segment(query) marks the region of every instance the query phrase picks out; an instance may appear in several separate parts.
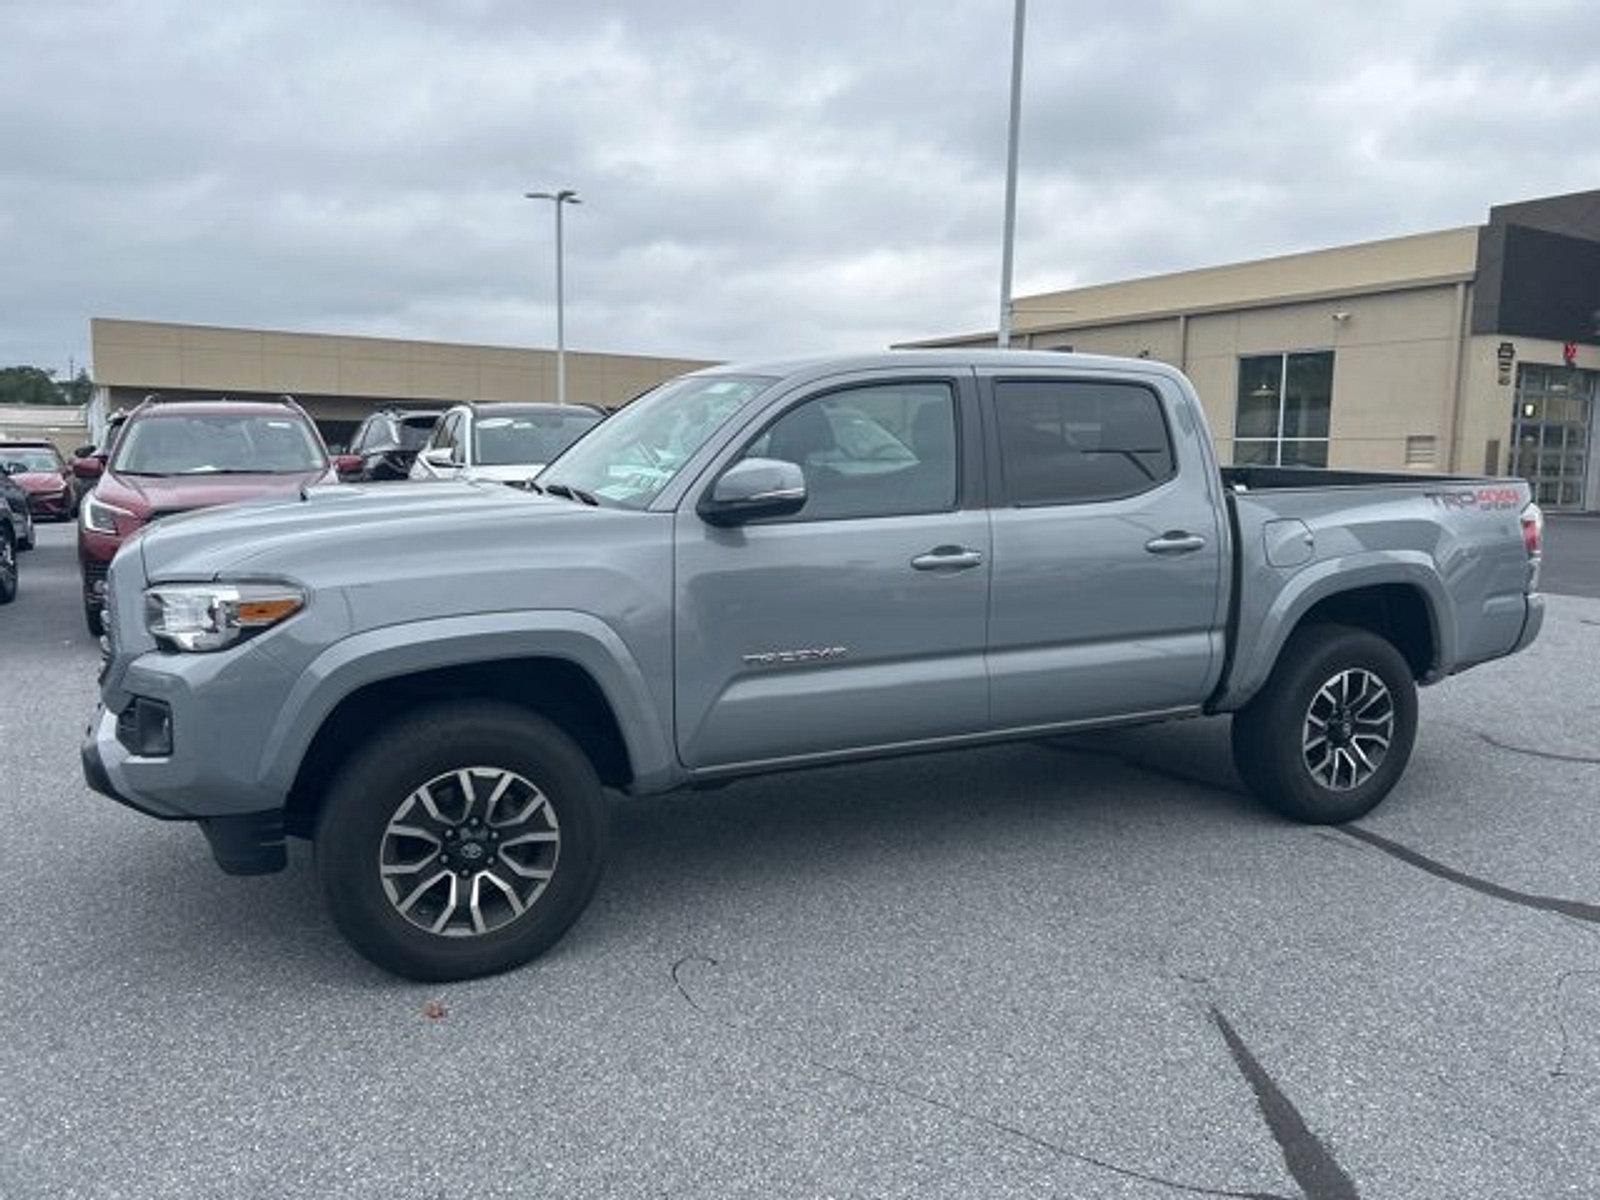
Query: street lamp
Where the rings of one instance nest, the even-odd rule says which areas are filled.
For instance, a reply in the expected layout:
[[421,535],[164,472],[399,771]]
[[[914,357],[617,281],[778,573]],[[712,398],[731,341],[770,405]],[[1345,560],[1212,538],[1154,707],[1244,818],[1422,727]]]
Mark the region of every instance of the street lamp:
[[553,202],[555,217],[556,310],[557,324],[557,402],[563,406],[566,402],[565,369],[563,271],[563,206],[567,204],[580,204],[581,200],[574,189],[561,189],[554,192],[527,192],[524,197],[533,200],[548,200]]
[[1020,116],[1025,17],[1025,0],[1015,0],[1008,141],[1008,147],[999,321],[997,329],[997,345],[1001,348],[1009,347],[1012,321],[1011,298]]

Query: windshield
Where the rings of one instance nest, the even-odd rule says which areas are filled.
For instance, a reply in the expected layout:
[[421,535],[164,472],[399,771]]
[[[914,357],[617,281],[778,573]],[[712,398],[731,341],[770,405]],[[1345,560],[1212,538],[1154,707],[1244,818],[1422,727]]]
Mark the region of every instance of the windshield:
[[51,449],[38,447],[0,446],[0,463],[8,467],[14,472],[37,472],[56,473],[60,471],[62,462]]
[[567,412],[542,411],[480,416],[475,425],[476,451],[475,461],[481,465],[497,466],[523,464],[544,464],[552,461],[602,419],[599,413],[580,409]]
[[399,447],[403,450],[418,450],[426,443],[438,420],[438,414],[430,413],[425,415],[408,416],[398,423]]
[[667,485],[683,465],[732,414],[775,381],[772,377],[716,375],[685,377],[668,382],[626,406],[595,428],[538,477],[540,485],[567,487],[622,507],[644,509]]
[[297,474],[325,470],[326,462],[321,445],[307,422],[295,416],[271,414],[238,415],[220,414],[153,414],[129,423],[118,440],[111,466],[114,471],[135,475],[197,475],[227,473]]

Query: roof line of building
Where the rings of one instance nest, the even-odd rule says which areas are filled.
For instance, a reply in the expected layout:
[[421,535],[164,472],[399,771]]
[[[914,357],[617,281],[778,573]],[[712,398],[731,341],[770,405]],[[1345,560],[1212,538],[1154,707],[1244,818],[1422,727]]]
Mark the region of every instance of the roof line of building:
[[[555,355],[555,347],[440,340],[436,338],[411,338],[399,336],[224,325],[211,323],[170,321],[110,316],[90,317],[91,325],[142,327],[181,331],[194,330],[229,334],[301,338],[317,341],[350,341],[377,344],[430,345],[462,349]],[[711,364],[720,360],[691,355],[650,355],[638,353],[575,349],[569,346],[565,351],[568,356],[628,359],[650,362],[663,360]]]
[[[1455,285],[1474,280],[1474,271],[1448,273],[1393,282],[1291,293],[1252,299],[1138,310],[1075,321],[1068,320],[1035,324],[1023,322],[1029,310],[1015,309],[1013,319],[1013,336],[1026,336],[1083,330],[1147,321],[1276,307],[1286,304],[1310,303]],[[993,341],[997,334],[992,330],[984,332],[970,332],[939,338],[895,343],[895,347],[916,348]]]

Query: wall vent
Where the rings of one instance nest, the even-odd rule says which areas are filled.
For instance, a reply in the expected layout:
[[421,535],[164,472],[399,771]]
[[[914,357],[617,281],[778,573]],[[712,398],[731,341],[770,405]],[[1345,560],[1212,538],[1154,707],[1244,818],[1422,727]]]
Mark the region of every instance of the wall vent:
[[1437,438],[1433,435],[1411,435],[1406,437],[1405,448],[1405,466],[1409,468],[1414,467],[1430,467],[1435,465],[1437,460]]

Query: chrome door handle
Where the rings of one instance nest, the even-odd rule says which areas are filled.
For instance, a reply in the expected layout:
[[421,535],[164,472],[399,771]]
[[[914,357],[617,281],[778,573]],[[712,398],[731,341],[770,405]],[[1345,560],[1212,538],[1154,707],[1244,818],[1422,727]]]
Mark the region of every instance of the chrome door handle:
[[1168,531],[1145,543],[1145,549],[1152,554],[1170,555],[1188,553],[1201,549],[1205,544],[1205,538],[1179,530]]
[[981,552],[960,546],[950,545],[936,547],[927,553],[914,557],[910,563],[913,569],[921,571],[945,571],[963,570],[978,566],[983,562],[983,556]]

